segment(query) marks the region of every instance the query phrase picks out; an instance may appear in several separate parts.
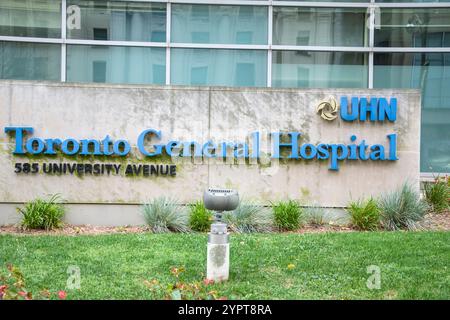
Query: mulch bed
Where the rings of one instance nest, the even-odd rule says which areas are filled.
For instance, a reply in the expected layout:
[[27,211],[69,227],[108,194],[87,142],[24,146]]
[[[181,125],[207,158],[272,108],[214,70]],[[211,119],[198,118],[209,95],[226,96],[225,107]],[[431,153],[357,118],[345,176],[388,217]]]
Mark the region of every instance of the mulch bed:
[[[77,226],[65,224],[62,228],[49,231],[41,230],[24,230],[15,225],[0,226],[0,234],[27,235],[89,235],[110,234],[141,233],[150,232],[148,228],[143,226],[129,226],[107,227],[84,225]],[[425,230],[436,231],[450,231],[450,211],[439,214],[428,214],[425,218],[422,224]],[[311,233],[338,232],[355,232],[356,230],[349,226],[334,225],[328,224],[322,225],[306,225],[294,233],[306,234]]]

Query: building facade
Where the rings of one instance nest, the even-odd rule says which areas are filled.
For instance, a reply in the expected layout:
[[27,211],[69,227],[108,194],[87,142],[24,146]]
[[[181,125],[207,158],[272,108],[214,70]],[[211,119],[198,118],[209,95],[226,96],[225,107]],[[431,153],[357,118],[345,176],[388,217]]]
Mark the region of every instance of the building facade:
[[129,1],[83,0],[2,0],[0,6],[0,224],[14,223],[18,219],[17,206],[46,194],[60,193],[69,206],[66,221],[76,224],[141,224],[140,205],[156,197],[175,196],[184,204],[199,200],[208,185],[238,189],[243,197],[267,205],[280,199],[300,199],[305,206],[325,206],[339,215],[351,200],[376,196],[394,190],[407,180],[419,191],[419,180],[450,172],[450,2],[324,1],[224,0]]
[[420,172],[423,176],[450,172],[450,1],[444,1],[326,1],[224,0],[111,1],[89,0],[3,0],[0,4],[0,78],[45,81],[206,86],[306,88],[360,88],[364,89],[417,88],[421,90]]

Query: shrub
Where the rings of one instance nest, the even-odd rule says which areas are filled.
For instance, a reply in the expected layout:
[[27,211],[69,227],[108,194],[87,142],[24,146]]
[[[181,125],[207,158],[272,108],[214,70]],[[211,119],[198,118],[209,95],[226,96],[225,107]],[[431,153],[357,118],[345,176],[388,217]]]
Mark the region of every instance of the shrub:
[[223,219],[229,226],[232,231],[239,233],[267,232],[269,232],[273,229],[273,217],[270,211],[262,206],[250,203],[246,203],[241,201],[236,209],[232,212],[228,212],[223,215]]
[[378,229],[380,224],[380,210],[375,200],[372,198],[366,201],[361,201],[351,202],[348,207],[347,211],[349,212],[351,220],[351,224],[358,229],[363,230],[367,230],[372,231]]
[[293,200],[286,201],[281,201],[273,205],[273,210],[274,214],[275,224],[278,229],[283,230],[289,231],[298,229],[300,227],[303,214],[303,210],[300,206],[298,202]]
[[62,227],[62,219],[64,215],[65,211],[64,206],[60,203],[60,199],[59,195],[52,195],[48,200],[39,198],[25,204],[24,208],[19,208],[17,209],[22,216],[21,224],[22,228],[27,229],[41,229],[50,230],[56,228]]
[[320,207],[316,206],[311,207],[305,208],[304,213],[304,221],[309,224],[319,226],[323,225],[327,223],[325,217],[326,217],[326,213],[324,209]]
[[414,190],[409,184],[405,183],[402,187],[395,191],[382,196],[379,201],[379,204],[381,216],[381,221],[384,228],[388,230],[398,230],[400,229],[415,230],[420,227],[420,223],[427,211],[428,207],[426,203],[420,199],[419,193]]
[[191,206],[190,207],[189,224],[190,228],[195,231],[204,232],[208,231],[212,222],[213,218],[212,212],[206,209],[203,202],[199,201]]
[[174,232],[189,232],[188,223],[188,218],[185,209],[179,206],[176,200],[164,197],[158,197],[147,203],[142,206],[142,213],[147,224],[153,233],[161,233],[173,231]]
[[427,202],[430,207],[430,210],[436,213],[441,213],[449,208],[450,192],[450,187],[445,179],[437,177],[433,183],[427,183],[424,185],[425,197]]

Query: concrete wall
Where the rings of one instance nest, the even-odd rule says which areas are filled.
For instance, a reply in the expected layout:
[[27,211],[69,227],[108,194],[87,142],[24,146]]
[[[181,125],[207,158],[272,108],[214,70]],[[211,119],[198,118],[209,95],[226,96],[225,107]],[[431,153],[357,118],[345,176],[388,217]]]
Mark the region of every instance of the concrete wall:
[[[243,197],[265,204],[274,200],[290,198],[301,199],[304,204],[317,204],[328,207],[343,207],[352,199],[378,195],[382,192],[392,190],[407,180],[419,187],[420,113],[420,94],[414,90],[322,89],[278,89],[142,86],[0,81],[0,204],[0,224],[7,223],[16,217],[14,207],[33,198],[59,192],[71,205],[70,221],[79,224],[137,224],[142,222],[136,205],[161,195],[174,196],[184,203],[200,199],[204,189],[210,186],[236,187]],[[12,154],[14,139],[3,132],[4,126],[31,126],[35,129],[34,136],[44,138],[103,139],[107,134],[116,139],[126,139],[134,144],[139,134],[148,127],[162,130],[164,143],[170,140],[224,141],[245,140],[253,130],[263,133],[262,149],[268,149],[267,133],[279,131],[298,131],[302,133],[301,143],[350,143],[349,137],[353,134],[358,136],[357,144],[364,138],[368,144],[387,144],[386,134],[398,133],[398,161],[343,161],[338,172],[328,170],[328,161],[293,160],[286,163],[240,163],[227,163],[210,160],[177,159],[177,177],[74,176],[70,175],[14,174],[14,162],[71,162],[162,163],[171,162],[170,158],[144,158],[136,151],[125,159],[113,159],[58,156],[53,158],[35,157],[19,157]],[[398,97],[398,117],[395,123],[345,122],[339,118],[328,123],[315,112],[318,101],[337,96],[357,96]],[[102,207],[96,204],[110,204]]]

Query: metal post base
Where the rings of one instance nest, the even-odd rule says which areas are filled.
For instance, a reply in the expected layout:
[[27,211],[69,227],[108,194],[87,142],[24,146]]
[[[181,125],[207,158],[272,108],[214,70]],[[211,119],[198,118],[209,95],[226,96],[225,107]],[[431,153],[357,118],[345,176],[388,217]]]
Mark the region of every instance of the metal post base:
[[207,279],[217,282],[228,280],[229,276],[229,234],[227,231],[227,224],[219,222],[211,224],[211,231],[208,235],[207,254]]

